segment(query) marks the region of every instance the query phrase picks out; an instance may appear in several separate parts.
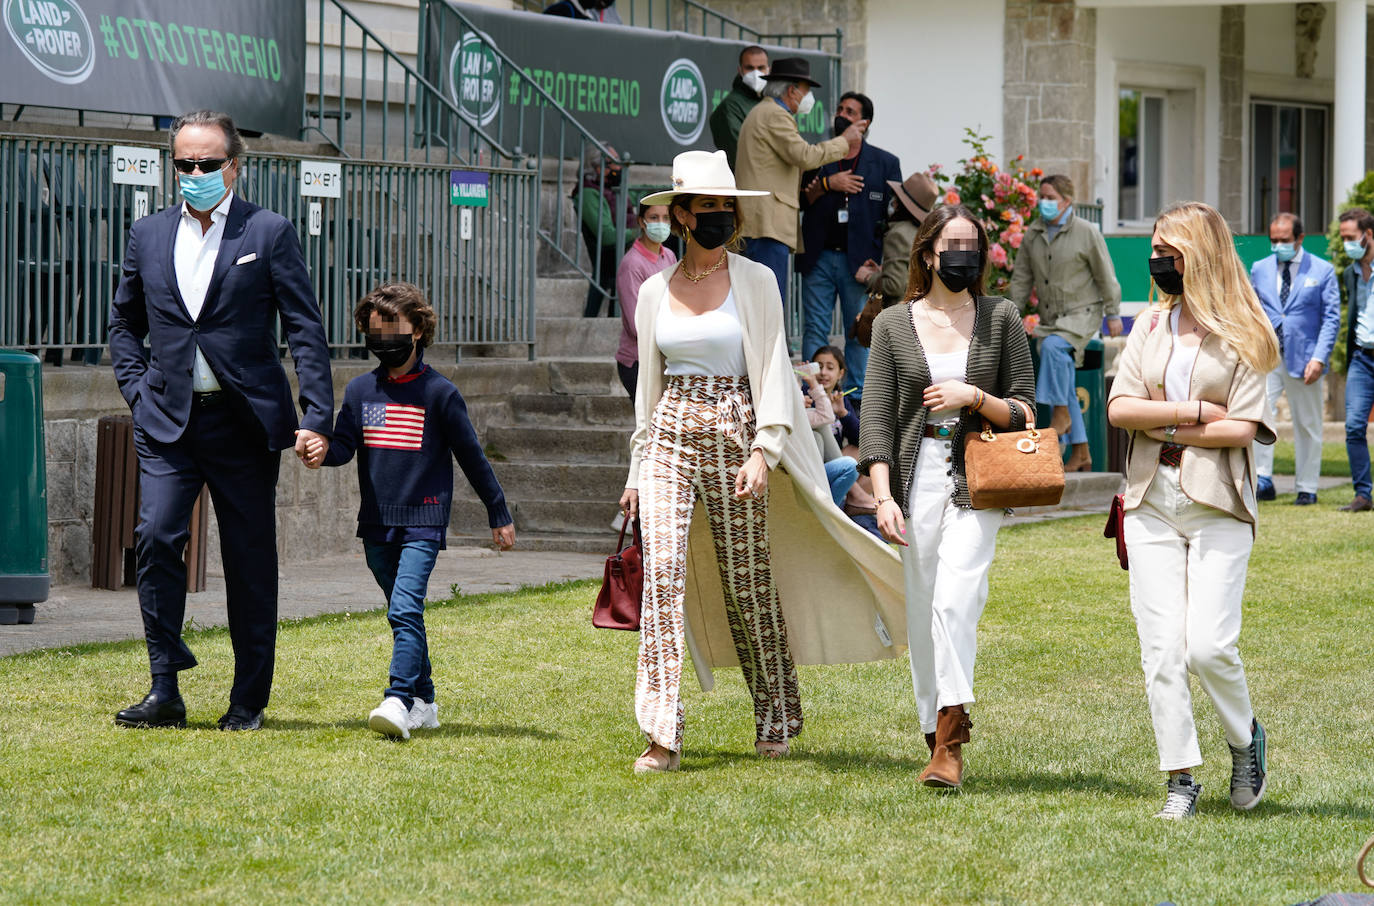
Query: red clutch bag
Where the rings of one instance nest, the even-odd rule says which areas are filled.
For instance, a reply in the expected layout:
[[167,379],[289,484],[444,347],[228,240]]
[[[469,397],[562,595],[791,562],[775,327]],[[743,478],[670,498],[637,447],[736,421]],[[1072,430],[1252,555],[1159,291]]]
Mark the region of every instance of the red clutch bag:
[[1124,496],[1119,494],[1114,496],[1108,518],[1102,535],[1107,538],[1114,538],[1116,543],[1116,552],[1122,569],[1129,569],[1127,551],[1124,535]]
[[[617,552],[607,558],[604,569],[603,583],[594,606],[592,622],[596,628],[638,631],[640,627],[641,602],[643,586],[642,544],[639,519],[635,518],[622,524],[617,543]],[[624,546],[626,529],[633,522],[633,540],[629,546]]]

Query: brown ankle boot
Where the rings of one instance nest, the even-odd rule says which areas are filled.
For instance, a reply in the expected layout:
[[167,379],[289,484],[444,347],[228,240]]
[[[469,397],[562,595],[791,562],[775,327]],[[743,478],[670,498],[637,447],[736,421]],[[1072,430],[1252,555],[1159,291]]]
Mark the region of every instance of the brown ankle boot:
[[920,776],[921,782],[927,786],[956,789],[961,786],[963,765],[961,746],[969,741],[972,722],[962,705],[941,708],[938,717],[935,748],[930,762]]

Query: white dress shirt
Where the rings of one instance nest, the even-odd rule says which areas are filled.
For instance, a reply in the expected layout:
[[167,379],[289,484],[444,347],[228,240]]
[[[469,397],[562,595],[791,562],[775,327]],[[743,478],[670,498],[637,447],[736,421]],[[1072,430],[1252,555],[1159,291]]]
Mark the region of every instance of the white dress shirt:
[[1301,264],[1305,251],[1299,246],[1296,251],[1295,257],[1288,263],[1276,260],[1275,300],[1279,299],[1282,286],[1284,268],[1289,267],[1290,285],[1289,298],[1293,297],[1293,292],[1296,288],[1291,281],[1295,279]]
[[[220,248],[228,213],[234,196],[232,191],[211,211],[211,227],[202,233],[202,226],[184,202],[174,245],[175,274],[180,294],[192,319],[198,320],[203,307]],[[197,345],[195,352],[192,378],[194,392],[216,392],[222,388]]]

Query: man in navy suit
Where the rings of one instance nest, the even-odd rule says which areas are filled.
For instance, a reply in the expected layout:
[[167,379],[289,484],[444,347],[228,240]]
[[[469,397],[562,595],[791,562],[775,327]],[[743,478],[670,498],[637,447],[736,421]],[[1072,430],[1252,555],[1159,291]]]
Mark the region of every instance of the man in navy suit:
[[[1251,269],[1251,282],[1278,336],[1282,355],[1280,365],[1267,376],[1267,393],[1271,416],[1280,393],[1287,395],[1294,435],[1297,505],[1315,504],[1320,470],[1324,403],[1323,379],[1340,325],[1340,291],[1332,264],[1302,250],[1303,226],[1297,214],[1279,212],[1269,226],[1272,254],[1256,262]],[[1272,445],[1255,444],[1258,499],[1274,500]]]
[[[171,149],[184,202],[133,224],[110,317],[109,341],[117,383],[132,411],[142,493],[136,537],[137,582],[152,676],[152,689],[140,703],[117,713],[116,724],[134,727],[185,726],[185,709],[176,674],[198,663],[182,639],[187,573],[182,559],[192,507],[203,486],[208,485],[219,525],[235,675],[221,729],[250,731],[260,727],[272,680],[277,617],[277,569],[275,493],[282,450],[292,446],[304,461],[307,442],[318,437],[327,446],[332,427],[333,397],[328,348],[318,305],[295,230],[285,218],[238,198],[232,191],[244,145],[230,117],[204,110],[179,117],[171,127]],[[304,415],[299,424],[273,330],[279,320],[294,361]]]
[[[846,158],[802,175],[802,250],[796,256],[796,269],[803,277],[803,356],[809,361],[817,349],[830,343],[829,333],[838,296],[845,334],[865,303],[867,291],[858,274],[866,267],[875,267],[881,262],[884,221],[893,194],[889,184],[903,181],[898,157],[863,140]],[[834,134],[840,136],[854,123],[873,120],[873,102],[865,95],[851,91],[842,96],[834,122]],[[852,403],[860,403],[868,349],[847,334],[844,351],[846,363],[845,389],[853,391]]]

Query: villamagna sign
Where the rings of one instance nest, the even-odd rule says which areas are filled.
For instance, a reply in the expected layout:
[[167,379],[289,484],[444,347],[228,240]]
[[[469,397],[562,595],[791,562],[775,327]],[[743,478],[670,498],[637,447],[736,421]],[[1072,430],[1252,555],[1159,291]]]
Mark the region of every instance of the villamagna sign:
[[169,116],[209,107],[229,113],[245,129],[296,136],[302,121],[305,41],[304,4],[269,0],[0,0],[6,34],[0,35],[0,102],[123,113]]
[[[730,90],[744,42],[589,22],[454,3],[471,26],[446,10],[443,0],[421,0],[426,8],[423,64],[427,78],[459,108],[506,147],[534,153],[532,129],[519,130],[520,111],[548,104],[536,84],[599,139],[639,162],[668,163],[681,150],[714,148],[706,122],[717,104]],[[819,52],[770,47],[770,56],[801,56],[809,59],[814,76],[825,84],[812,111],[798,121],[803,135],[812,142],[828,137],[837,86],[830,84],[830,56]],[[546,153],[558,153],[558,129],[545,129]],[[494,48],[516,63],[511,66]]]

